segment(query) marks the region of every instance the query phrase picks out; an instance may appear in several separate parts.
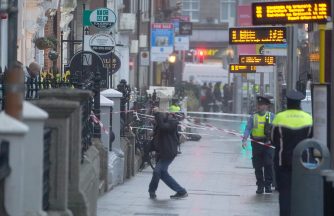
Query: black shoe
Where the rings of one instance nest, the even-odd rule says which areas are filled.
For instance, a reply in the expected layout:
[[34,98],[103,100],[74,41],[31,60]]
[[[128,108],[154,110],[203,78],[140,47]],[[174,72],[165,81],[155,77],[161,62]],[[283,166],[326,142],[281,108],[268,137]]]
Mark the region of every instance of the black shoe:
[[156,199],[156,197],[157,197],[155,193],[149,193],[150,199]]
[[265,186],[265,193],[272,193],[272,191],[271,186],[267,186],[266,188]]
[[181,192],[183,193],[178,192],[174,195],[171,195],[170,198],[173,199],[179,199],[184,198],[188,196],[188,193],[186,192]]
[[256,191],[256,194],[263,194],[264,192],[264,188],[259,186],[258,187]]

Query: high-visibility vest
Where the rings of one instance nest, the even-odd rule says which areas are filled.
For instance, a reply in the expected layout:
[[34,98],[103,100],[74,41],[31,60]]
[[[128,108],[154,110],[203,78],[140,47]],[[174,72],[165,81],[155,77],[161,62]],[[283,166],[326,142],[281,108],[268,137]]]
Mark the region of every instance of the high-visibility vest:
[[270,117],[270,112],[267,112],[262,116],[257,113],[256,112],[253,116],[253,128],[251,134],[253,138],[262,138],[266,137],[264,132],[265,128],[266,119],[268,116],[269,120],[269,124],[270,123],[271,115]]
[[290,109],[283,112],[277,114],[272,124],[275,126],[280,126],[292,129],[299,129],[307,126],[311,126],[313,123],[312,116],[309,114],[301,110],[296,110]]
[[169,108],[169,112],[179,112],[181,110],[179,106],[175,105],[171,105]]

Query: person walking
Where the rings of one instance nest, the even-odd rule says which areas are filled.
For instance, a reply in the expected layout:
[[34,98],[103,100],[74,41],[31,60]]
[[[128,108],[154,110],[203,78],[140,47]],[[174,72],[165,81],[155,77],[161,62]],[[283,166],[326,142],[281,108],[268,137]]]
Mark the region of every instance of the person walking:
[[273,127],[271,137],[272,143],[275,147],[275,156],[274,163],[279,196],[280,216],[290,216],[291,212],[291,195],[292,173],[292,163],[293,151],[297,144],[303,140],[312,137],[312,127],[313,123],[311,115],[301,110],[301,101],[305,96],[300,92],[295,90],[291,90],[286,93],[287,103],[287,110],[284,111],[277,114],[273,121]]
[[250,116],[243,137],[242,142],[242,146],[244,149],[247,145],[247,140],[250,135],[252,142],[251,141],[252,149],[252,158],[253,168],[255,169],[255,173],[257,188],[256,193],[259,194],[268,193],[272,193],[271,185],[273,181],[273,159],[274,151],[270,144],[271,124],[274,117],[274,114],[268,111],[270,101],[267,97],[257,96],[257,112]]
[[177,154],[178,136],[178,126],[179,122],[173,113],[168,113],[156,112],[158,111],[155,107],[154,113],[156,124],[154,131],[154,140],[153,144],[156,151],[158,155],[158,161],[154,170],[153,173],[148,192],[151,199],[156,199],[156,192],[160,179],[170,188],[176,192],[176,194],[171,196],[169,198],[176,199],[183,198],[188,196],[186,189],[180,186],[173,177],[169,175],[168,170],[169,165],[172,163]]

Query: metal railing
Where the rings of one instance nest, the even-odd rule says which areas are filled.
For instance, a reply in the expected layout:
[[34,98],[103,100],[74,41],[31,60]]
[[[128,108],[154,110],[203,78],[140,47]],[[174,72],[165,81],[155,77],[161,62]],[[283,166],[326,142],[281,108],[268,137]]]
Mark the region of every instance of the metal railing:
[[5,196],[4,185],[5,179],[8,175],[9,176],[11,170],[9,166],[9,142],[7,141],[0,141],[0,215],[3,216],[8,216],[8,214],[6,211],[4,203],[4,194]]
[[51,165],[50,158],[51,138],[52,138],[51,133],[52,135],[52,130],[49,128],[45,128],[44,131],[44,148],[43,167],[43,201],[42,206],[44,211],[48,210],[49,208],[49,194],[50,176],[50,163]]
[[[38,100],[40,91],[45,89],[60,88],[76,88],[86,90],[95,91],[95,98],[91,97],[88,101],[86,101],[81,104],[82,108],[82,160],[84,157],[84,155],[91,145],[91,139],[93,135],[98,137],[101,131],[94,132],[94,128],[93,123],[90,117],[94,106],[94,111],[99,110],[100,105],[96,98],[100,91],[99,84],[100,80],[97,80],[92,73],[84,82],[78,82],[79,79],[77,77],[73,76],[69,79],[60,80],[60,78],[51,74],[53,73],[46,73],[48,74],[41,75],[35,78],[26,78],[25,83],[25,91],[24,96],[25,100]],[[6,72],[2,73],[0,72],[0,111],[3,109],[5,101],[4,99],[5,91],[5,80]],[[95,125],[95,128],[100,126],[99,125]]]

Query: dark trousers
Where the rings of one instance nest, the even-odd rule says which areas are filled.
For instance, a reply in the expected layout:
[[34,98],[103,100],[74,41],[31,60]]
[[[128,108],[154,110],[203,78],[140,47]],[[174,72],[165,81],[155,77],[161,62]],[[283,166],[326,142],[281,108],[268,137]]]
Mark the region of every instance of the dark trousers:
[[274,151],[272,148],[255,143],[257,142],[252,142],[252,161],[254,169],[255,169],[256,183],[259,187],[270,187],[273,181],[273,159]]
[[275,167],[276,177],[278,187],[279,195],[280,216],[290,216],[291,208],[291,190],[292,178],[292,174],[291,169],[279,167]]
[[149,185],[149,193],[155,193],[156,189],[157,190],[160,179],[170,188],[176,192],[183,193],[187,191],[177,183],[172,176],[169,175],[168,170],[169,165],[172,163],[173,159],[170,160],[159,160],[156,165],[155,170],[154,168],[153,175],[151,181]]

